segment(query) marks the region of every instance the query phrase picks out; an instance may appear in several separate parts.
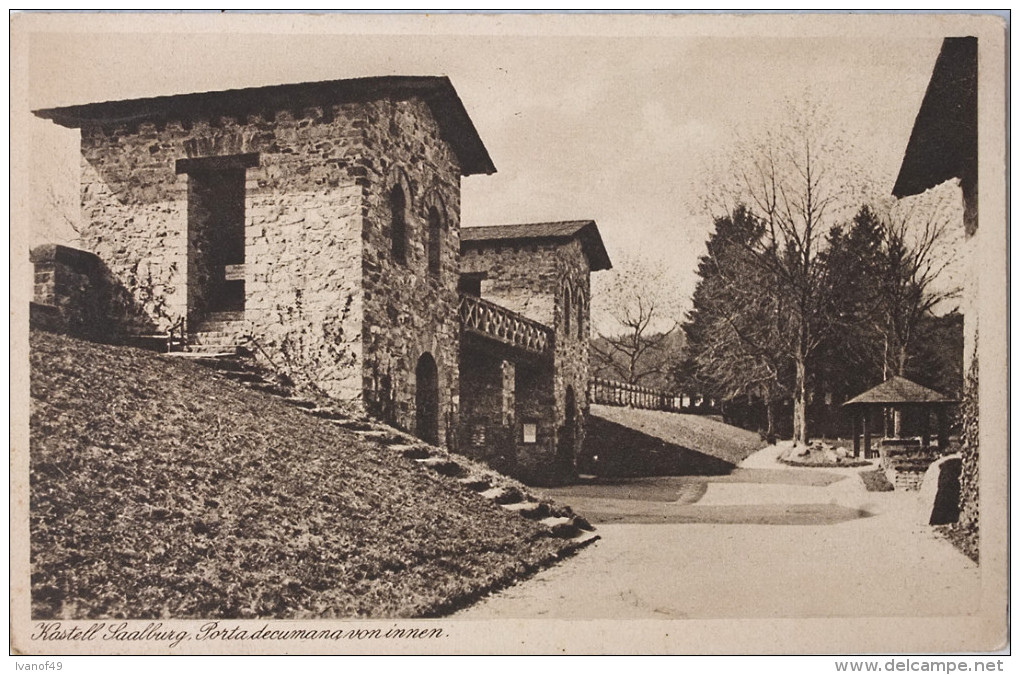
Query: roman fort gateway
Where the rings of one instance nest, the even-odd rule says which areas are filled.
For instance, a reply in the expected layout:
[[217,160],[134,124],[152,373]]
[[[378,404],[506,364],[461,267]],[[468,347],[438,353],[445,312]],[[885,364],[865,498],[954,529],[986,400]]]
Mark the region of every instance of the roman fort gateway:
[[154,339],[183,354],[234,354],[240,349],[293,379],[429,441],[486,461],[494,467],[531,482],[560,482],[574,475],[587,412],[590,273],[612,266],[594,220],[485,227],[461,227],[460,178],[495,172],[494,164],[450,81],[444,77],[377,77],[106,102],[36,111],[36,115],[81,132],[80,249],[46,244],[31,251],[36,273],[32,320],[108,342]]

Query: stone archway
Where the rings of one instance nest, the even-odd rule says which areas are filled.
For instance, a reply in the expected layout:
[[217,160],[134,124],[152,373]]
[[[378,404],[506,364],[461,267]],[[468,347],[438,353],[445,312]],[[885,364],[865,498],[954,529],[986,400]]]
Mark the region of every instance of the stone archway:
[[439,386],[437,365],[432,355],[426,352],[419,358],[416,369],[416,399],[415,432],[418,437],[425,441],[434,445],[439,445]]

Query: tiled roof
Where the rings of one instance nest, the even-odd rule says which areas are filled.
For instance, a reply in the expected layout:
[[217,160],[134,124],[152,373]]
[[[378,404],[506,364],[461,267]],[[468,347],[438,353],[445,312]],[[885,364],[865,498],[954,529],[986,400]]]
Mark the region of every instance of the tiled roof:
[[877,386],[844,403],[844,405],[867,404],[889,404],[946,403],[953,403],[954,401],[933,390],[902,377],[894,376]]
[[443,76],[433,77],[388,76],[265,86],[250,88],[102,102],[56,108],[35,110],[36,115],[70,128],[77,128],[85,124],[105,124],[151,122],[188,119],[206,116],[237,116],[261,111],[298,110],[308,107],[339,103],[385,99],[405,100],[417,96],[427,103],[436,119],[443,137],[451,146],[460,161],[462,175],[493,174],[496,170],[470,118],[449,79]]
[[542,240],[565,241],[575,238],[580,240],[592,271],[610,269],[612,265],[594,220],[566,221],[534,223],[461,228],[461,249],[485,243],[504,241],[538,241]]

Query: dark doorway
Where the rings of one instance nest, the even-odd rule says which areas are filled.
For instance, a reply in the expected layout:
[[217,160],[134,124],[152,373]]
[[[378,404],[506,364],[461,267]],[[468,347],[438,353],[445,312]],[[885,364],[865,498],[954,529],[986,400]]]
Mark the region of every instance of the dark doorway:
[[216,312],[243,312],[245,295],[245,170],[241,168],[192,172],[189,176],[188,225],[189,267],[189,318],[196,323]]
[[434,445],[439,445],[439,387],[437,366],[433,358],[429,353],[425,353],[419,358],[416,370],[416,435],[423,440]]
[[458,285],[458,293],[475,297],[481,297],[481,286],[485,273],[463,273],[459,276]]
[[565,401],[565,414],[564,423],[560,434],[557,455],[558,462],[563,470],[572,473],[574,465],[576,437],[576,400],[573,386],[567,386]]

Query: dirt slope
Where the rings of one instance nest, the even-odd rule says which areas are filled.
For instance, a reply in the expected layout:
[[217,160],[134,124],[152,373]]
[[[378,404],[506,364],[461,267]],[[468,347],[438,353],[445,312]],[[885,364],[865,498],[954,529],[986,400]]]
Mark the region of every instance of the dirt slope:
[[364,617],[429,615],[554,560],[566,543],[547,537],[539,525],[508,512],[457,483],[331,423],[303,413],[279,399],[221,378],[201,366],[133,349],[100,345],[35,331],[31,337],[31,533],[33,618]]

